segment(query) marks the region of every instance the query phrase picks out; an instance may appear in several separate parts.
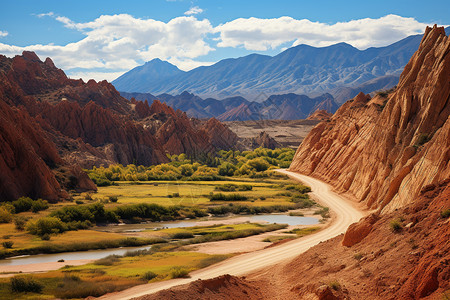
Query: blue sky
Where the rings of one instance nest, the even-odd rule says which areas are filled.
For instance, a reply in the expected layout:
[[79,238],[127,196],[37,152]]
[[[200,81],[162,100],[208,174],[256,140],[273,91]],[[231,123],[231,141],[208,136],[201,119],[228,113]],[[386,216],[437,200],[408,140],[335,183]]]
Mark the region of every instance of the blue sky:
[[289,47],[304,43],[319,47],[345,41],[360,49],[384,46],[412,34],[421,33],[427,24],[450,24],[450,1],[360,1],[317,1],[288,0],[268,1],[204,0],[190,1],[186,0],[108,1],[24,1],[3,1],[0,13],[0,53],[11,57],[25,50],[33,50],[43,59],[48,55],[73,78],[113,79],[132,68],[156,57],[167,60],[185,70],[201,65],[208,65],[225,58],[242,56],[252,53],[275,55]]

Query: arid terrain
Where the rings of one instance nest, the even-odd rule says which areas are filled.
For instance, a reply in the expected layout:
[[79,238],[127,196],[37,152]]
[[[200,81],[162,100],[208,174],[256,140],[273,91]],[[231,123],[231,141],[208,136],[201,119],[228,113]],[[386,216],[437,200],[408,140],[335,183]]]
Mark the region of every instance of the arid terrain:
[[306,137],[313,127],[320,122],[316,120],[252,120],[248,121],[237,121],[223,122],[241,139],[247,139],[257,137],[261,132],[265,132],[278,143],[283,147],[297,148],[305,137]]

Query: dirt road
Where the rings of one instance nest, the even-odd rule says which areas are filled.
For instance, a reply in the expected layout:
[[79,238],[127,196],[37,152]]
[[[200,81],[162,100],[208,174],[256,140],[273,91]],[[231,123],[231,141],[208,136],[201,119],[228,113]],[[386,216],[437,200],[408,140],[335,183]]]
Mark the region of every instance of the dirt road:
[[270,265],[274,265],[286,260],[292,259],[320,242],[334,237],[345,232],[349,225],[357,221],[364,216],[364,212],[357,210],[351,203],[332,191],[329,185],[321,181],[308,176],[302,175],[284,170],[278,171],[285,174],[310,186],[315,197],[321,204],[330,208],[334,215],[334,221],[330,226],[316,234],[306,236],[278,246],[244,254],[236,256],[220,263],[211,266],[207,268],[190,273],[191,278],[181,279],[176,279],[160,282],[141,285],[119,292],[105,295],[99,299],[117,300],[128,299],[149,294],[200,279],[207,279],[216,277],[223,274],[242,275]]

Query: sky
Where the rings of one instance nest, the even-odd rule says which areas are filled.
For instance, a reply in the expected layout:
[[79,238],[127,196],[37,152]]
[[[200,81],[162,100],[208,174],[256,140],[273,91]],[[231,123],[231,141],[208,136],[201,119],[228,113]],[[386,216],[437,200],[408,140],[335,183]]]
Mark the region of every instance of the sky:
[[199,66],[212,64],[222,59],[240,57],[253,53],[276,55],[288,48],[301,44],[322,47],[341,42],[346,42],[361,50],[371,47],[382,47],[413,34],[422,33],[426,26],[435,24],[447,26],[450,22],[450,1],[382,0],[374,1],[272,0],[149,0],[143,1],[89,0],[66,1],[56,0],[2,0],[2,8],[0,12],[0,53],[9,57],[20,54],[25,50],[35,51],[43,61],[48,56],[72,78],[103,80],[111,81],[127,71],[155,58],[165,60],[186,71]]

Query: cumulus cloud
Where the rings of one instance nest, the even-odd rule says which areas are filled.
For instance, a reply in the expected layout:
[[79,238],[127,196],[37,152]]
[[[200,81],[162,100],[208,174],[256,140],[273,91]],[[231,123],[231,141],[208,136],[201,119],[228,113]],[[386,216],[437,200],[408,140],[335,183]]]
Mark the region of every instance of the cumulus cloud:
[[77,30],[83,33],[85,37],[77,42],[69,43],[65,45],[39,44],[21,47],[0,43],[0,53],[10,56],[18,54],[25,50],[34,51],[41,57],[51,57],[57,65],[67,71],[71,75],[71,69],[86,69],[86,72],[76,73],[83,75],[90,69],[101,68],[112,72],[125,71],[154,58],[160,58],[164,60],[176,60],[187,65],[194,65],[193,59],[200,56],[205,55],[214,50],[205,40],[205,36],[213,31],[213,28],[208,20],[198,20],[192,16],[186,16],[174,18],[166,23],[151,19],[139,19],[127,14],[111,15],[103,15],[90,22],[82,23],[77,23],[66,17],[46,14],[62,23],[65,27]]
[[203,12],[203,9],[199,8],[201,7],[195,6],[193,7],[192,7],[187,11],[183,14],[188,15],[194,15],[199,14]]
[[[140,19],[127,14],[103,15],[89,22],[79,23],[64,16],[60,16],[52,12],[35,15],[39,17],[51,17],[70,30],[77,30],[85,36],[81,39],[64,45],[38,44],[22,47],[0,43],[0,53],[9,56],[20,54],[24,50],[35,51],[41,58],[50,57],[54,60],[57,66],[63,69],[72,77],[80,76],[84,79],[113,79],[124,72],[154,58],[170,61],[184,71],[200,66],[212,64],[214,62],[199,62],[199,57],[209,54],[216,47],[243,47],[250,51],[264,51],[270,49],[282,49],[300,44],[306,44],[314,46],[325,46],[341,42],[347,42],[358,48],[362,49],[373,46],[384,46],[412,34],[422,33],[426,25],[412,18],[390,15],[376,19],[369,18],[331,24],[316,22],[305,19],[299,20],[287,17],[269,19],[251,18],[241,18],[213,27],[207,19],[199,20],[192,15],[201,12],[201,8],[193,7],[183,16],[164,22],[152,19]],[[8,32],[0,30],[0,37],[8,36]]]
[[220,34],[218,45],[220,47],[237,47],[242,46],[248,50],[264,51],[270,49],[274,49],[285,43],[289,43],[293,46],[300,44],[307,44],[313,46],[326,46],[340,42],[346,42],[360,49],[363,49],[374,46],[385,46],[409,35],[422,33],[425,27],[430,24],[421,23],[413,18],[407,18],[395,15],[389,15],[376,19],[368,18],[330,24],[315,22],[305,19],[299,20],[288,17],[283,17],[270,19],[250,18],[240,18],[215,27],[215,31]]

